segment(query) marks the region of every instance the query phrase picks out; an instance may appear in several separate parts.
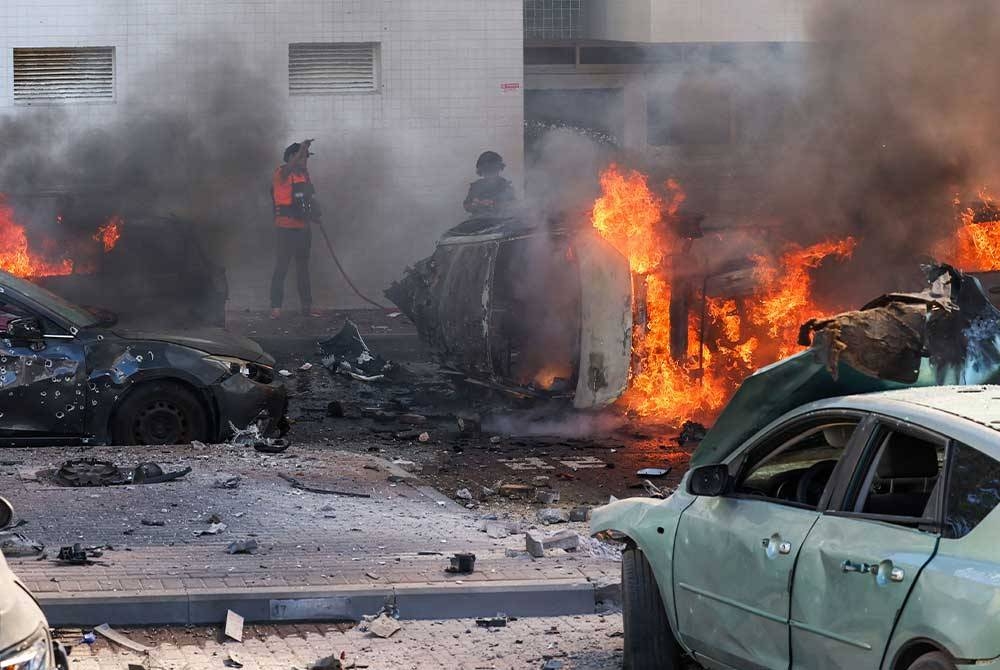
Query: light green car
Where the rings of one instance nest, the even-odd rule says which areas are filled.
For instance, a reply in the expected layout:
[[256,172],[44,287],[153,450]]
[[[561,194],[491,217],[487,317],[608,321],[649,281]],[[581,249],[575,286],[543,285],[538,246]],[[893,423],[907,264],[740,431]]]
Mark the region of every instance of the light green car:
[[595,511],[591,531],[627,542],[622,569],[625,667],[631,670],[678,668],[685,653],[707,668],[893,670],[1000,669],[1000,513],[994,509],[1000,500],[1000,386],[945,386],[848,395],[813,402],[783,414],[749,436],[704,442],[677,492],[665,499],[634,498],[614,502]]

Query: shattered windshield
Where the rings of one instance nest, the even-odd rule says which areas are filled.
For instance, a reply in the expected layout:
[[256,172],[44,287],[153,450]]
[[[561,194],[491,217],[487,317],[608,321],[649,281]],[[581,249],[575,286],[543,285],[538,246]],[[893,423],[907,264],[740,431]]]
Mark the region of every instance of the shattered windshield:
[[10,290],[16,294],[22,295],[46,308],[78,328],[83,328],[98,324],[100,319],[90,312],[35,284],[15,277],[5,272],[0,272],[0,292]]

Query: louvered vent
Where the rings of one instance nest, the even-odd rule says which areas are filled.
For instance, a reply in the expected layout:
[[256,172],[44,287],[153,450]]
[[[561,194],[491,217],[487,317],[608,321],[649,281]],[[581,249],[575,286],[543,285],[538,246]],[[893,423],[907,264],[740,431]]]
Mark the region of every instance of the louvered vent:
[[356,92],[372,92],[378,90],[378,43],[300,43],[289,45],[289,90],[291,95],[319,95]]
[[79,48],[13,48],[13,87],[14,101],[25,103],[36,102],[90,100],[114,100],[114,47],[83,47]]

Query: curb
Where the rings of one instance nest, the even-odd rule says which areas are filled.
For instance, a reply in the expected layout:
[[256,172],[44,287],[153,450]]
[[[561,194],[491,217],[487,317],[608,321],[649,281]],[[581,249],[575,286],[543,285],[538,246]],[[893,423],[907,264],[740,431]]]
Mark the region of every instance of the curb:
[[221,624],[230,609],[244,617],[247,622],[262,623],[351,620],[358,621],[363,615],[376,613],[394,595],[401,619],[441,619],[495,616],[499,611],[515,617],[558,616],[595,613],[597,593],[596,585],[580,578],[542,581],[508,581],[463,583],[378,585],[367,589],[354,586],[236,589],[192,589],[147,593],[135,592],[52,594],[39,594],[38,600],[51,626],[94,626],[105,622],[115,626],[184,625]]

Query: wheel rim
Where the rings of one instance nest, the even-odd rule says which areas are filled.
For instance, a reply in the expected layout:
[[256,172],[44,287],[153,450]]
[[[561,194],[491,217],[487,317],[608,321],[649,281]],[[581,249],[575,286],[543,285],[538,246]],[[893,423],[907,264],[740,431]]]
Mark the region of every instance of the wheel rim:
[[185,412],[174,403],[163,400],[159,400],[150,403],[141,411],[137,414],[133,428],[133,435],[140,444],[176,444],[190,441],[190,427],[188,418]]

